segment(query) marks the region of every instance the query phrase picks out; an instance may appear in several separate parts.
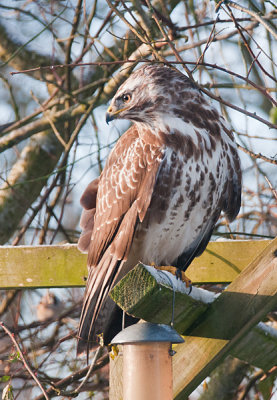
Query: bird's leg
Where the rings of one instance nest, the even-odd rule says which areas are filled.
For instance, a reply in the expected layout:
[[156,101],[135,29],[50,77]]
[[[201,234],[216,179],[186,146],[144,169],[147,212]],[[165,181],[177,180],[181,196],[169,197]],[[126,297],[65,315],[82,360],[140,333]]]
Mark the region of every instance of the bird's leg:
[[177,277],[177,279],[181,279],[186,285],[186,287],[190,287],[191,289],[191,281],[185,274],[185,272],[176,267],[172,266],[156,266],[155,263],[151,263],[151,266],[158,270],[167,271],[171,273]]
[[176,268],[175,274],[177,278],[177,279],[181,279],[184,283],[185,281],[186,287],[191,287],[191,283],[192,283],[190,279],[186,276],[185,272],[180,269],[176,267],[173,268]]

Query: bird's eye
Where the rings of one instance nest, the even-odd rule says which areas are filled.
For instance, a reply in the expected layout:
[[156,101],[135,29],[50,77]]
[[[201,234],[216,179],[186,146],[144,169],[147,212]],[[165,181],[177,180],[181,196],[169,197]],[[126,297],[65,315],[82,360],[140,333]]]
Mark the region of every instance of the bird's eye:
[[123,94],[122,96],[122,100],[124,103],[128,103],[131,99],[131,95],[127,93],[128,94]]

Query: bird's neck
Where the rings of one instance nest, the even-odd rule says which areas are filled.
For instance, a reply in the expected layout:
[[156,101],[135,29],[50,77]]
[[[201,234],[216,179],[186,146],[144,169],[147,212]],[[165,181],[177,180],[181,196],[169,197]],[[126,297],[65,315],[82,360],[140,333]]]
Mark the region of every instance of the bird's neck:
[[170,136],[174,133],[175,129],[179,129],[182,131],[183,126],[184,122],[180,119],[175,117],[174,118],[166,117],[167,116],[157,119],[153,119],[150,123],[140,122],[136,122],[136,127],[139,135],[142,140],[147,143],[159,146],[164,146],[167,141],[165,137]]
[[160,139],[159,128],[158,130],[156,124],[151,125],[147,123],[138,122],[135,124],[140,138],[145,143],[157,146],[161,146],[162,144],[161,140]]

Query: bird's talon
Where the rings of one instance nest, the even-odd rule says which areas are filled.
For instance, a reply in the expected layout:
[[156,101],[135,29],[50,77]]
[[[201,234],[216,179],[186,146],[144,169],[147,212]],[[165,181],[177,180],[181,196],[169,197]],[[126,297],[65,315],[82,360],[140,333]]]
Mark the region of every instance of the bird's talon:
[[119,349],[117,345],[112,345],[110,351],[110,356],[112,359],[113,360],[117,357],[119,353]]
[[182,271],[180,269],[176,268],[175,275],[178,280],[182,280]]
[[177,279],[181,279],[185,284],[187,288],[190,288],[190,292],[189,293],[191,292],[192,283],[190,279],[185,275],[185,272],[177,268],[175,274],[177,278]]
[[[185,275],[185,272],[180,270],[180,269],[173,266],[159,266],[159,267],[154,264],[153,266],[151,262],[151,266],[158,270],[167,271],[171,273],[176,276],[176,278],[181,280],[185,283],[187,288],[189,287],[191,288],[192,284],[191,280]],[[189,292],[190,294],[191,290],[190,288],[190,292]]]

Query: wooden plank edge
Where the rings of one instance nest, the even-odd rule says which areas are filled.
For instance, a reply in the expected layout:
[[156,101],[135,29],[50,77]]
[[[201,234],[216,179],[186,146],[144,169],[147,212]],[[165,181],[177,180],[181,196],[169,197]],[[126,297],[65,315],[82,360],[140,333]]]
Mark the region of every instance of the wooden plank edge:
[[[264,317],[267,313],[273,310],[277,304],[277,238],[275,238],[257,258],[252,262],[242,272],[215,301],[204,315],[202,321],[190,331],[185,343],[178,346],[178,350],[173,362],[175,374],[175,395],[178,400],[185,399],[235,347]],[[186,365],[185,375],[181,373]]]
[[[63,245],[21,246],[0,246],[0,288],[10,289],[15,288],[81,287],[85,285],[84,279],[87,275],[86,259],[86,255],[79,252],[75,244],[61,244]],[[195,259],[188,270],[188,275],[194,283],[228,283],[232,281],[270,242],[269,240],[259,240],[255,241],[251,240],[241,241],[226,240],[222,241],[210,242],[206,250],[201,257]]]

